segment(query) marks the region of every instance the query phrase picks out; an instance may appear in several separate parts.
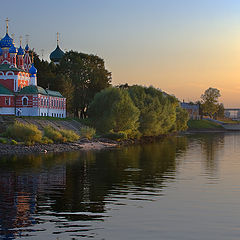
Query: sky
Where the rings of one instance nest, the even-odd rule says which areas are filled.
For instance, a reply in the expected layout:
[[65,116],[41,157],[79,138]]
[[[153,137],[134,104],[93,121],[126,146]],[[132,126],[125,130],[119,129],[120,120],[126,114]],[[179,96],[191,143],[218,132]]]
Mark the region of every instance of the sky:
[[19,44],[19,36],[29,34],[29,45],[41,56],[41,49],[44,49],[44,59],[49,60],[49,54],[56,48],[56,32],[60,32],[60,47],[66,51],[72,50],[97,55],[105,60],[106,67],[112,74],[112,83],[115,85],[128,83],[129,85],[136,84],[157,87],[168,93],[176,96],[179,100],[192,101],[197,101],[207,88],[211,87],[219,89],[221,94],[220,102],[224,103],[225,107],[240,107],[240,1],[236,0],[86,0],[43,0],[39,1],[21,0],[1,1],[0,36],[5,36],[5,19],[9,17],[9,34],[15,33],[15,42]]

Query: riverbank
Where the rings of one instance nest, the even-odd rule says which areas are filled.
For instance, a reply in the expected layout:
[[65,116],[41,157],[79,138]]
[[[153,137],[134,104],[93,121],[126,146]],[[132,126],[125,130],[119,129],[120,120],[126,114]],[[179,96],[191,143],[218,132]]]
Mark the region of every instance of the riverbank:
[[8,144],[4,144],[0,143],[0,155],[11,155],[28,154],[43,153],[56,152],[54,153],[61,152],[78,151],[99,150],[118,147],[119,143],[115,141],[110,140],[108,139],[100,138],[98,139],[89,140],[87,139],[82,139],[76,142],[71,143],[71,142],[62,143],[50,144],[35,144],[31,146],[29,146],[22,144],[14,145]]

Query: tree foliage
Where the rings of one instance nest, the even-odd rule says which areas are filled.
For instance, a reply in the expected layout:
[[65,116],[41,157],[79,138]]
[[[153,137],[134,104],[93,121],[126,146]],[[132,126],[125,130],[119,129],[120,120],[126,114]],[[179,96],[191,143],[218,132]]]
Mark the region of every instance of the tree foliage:
[[111,82],[111,73],[106,70],[105,67],[104,60],[99,57],[95,55],[90,55],[73,51],[65,53],[64,57],[60,60],[59,71],[70,79],[72,84],[74,88],[74,91],[72,103],[75,114],[78,117],[80,112],[82,117],[85,117],[88,107],[90,103],[93,99],[95,94],[105,88],[109,87]]
[[159,90],[152,87],[147,88],[145,87],[135,85],[133,86],[120,86],[116,88],[109,88],[102,91],[96,95],[89,109],[89,117],[92,124],[97,130],[103,133],[120,133],[125,132],[128,136],[156,136],[174,131],[178,131],[185,130],[187,126],[188,116],[187,112],[179,107],[179,103],[175,97],[166,94]]
[[223,118],[224,118],[224,107],[223,103],[221,103],[218,105],[218,109],[216,115],[218,116],[216,117]]
[[202,106],[203,112],[212,118],[214,115],[218,110],[219,105],[218,103],[218,99],[221,95],[219,90],[215,88],[208,88],[201,96],[202,102]]
[[178,106],[176,109],[176,130],[179,131],[183,131],[187,129],[188,127],[187,122],[188,124],[189,116],[188,112],[184,109]]
[[147,88],[140,86],[135,85],[129,88],[129,93],[131,98],[136,106],[140,111],[140,116],[139,120],[140,124],[139,129],[140,133],[144,136],[154,136],[167,133],[174,129],[176,118],[176,107],[178,104],[176,98],[166,94],[159,90],[152,87]]
[[112,87],[105,89],[95,95],[94,99],[89,108],[89,115],[90,121],[95,128],[102,133],[106,133],[110,132],[114,133],[118,133],[125,132],[129,137],[134,136],[137,134],[139,114],[139,110],[134,104],[129,96],[127,91],[123,89],[115,88]]
[[73,113],[77,116],[86,117],[86,113],[87,109],[95,94],[105,88],[110,86],[111,80],[111,73],[106,70],[105,67],[104,60],[99,57],[95,55],[91,55],[72,51],[68,51],[64,56],[59,65],[56,65],[40,59],[36,53],[34,53],[34,60],[35,66],[38,71],[38,85],[48,89],[48,86],[51,90],[60,91],[63,96],[67,98],[67,108],[68,112]]

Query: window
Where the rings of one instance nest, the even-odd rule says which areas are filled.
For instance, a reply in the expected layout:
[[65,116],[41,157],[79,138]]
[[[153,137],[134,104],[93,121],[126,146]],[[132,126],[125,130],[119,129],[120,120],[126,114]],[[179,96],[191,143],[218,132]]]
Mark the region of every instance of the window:
[[56,100],[54,100],[54,108],[56,105]]
[[58,99],[57,101],[57,108],[58,106]]
[[22,99],[22,104],[24,105],[28,105],[28,99],[26,97]]
[[43,105],[43,99],[41,99],[41,105]]
[[44,99],[44,106],[46,106],[46,99]]
[[53,100],[51,100],[51,106],[53,106]]
[[5,101],[5,105],[10,105],[10,98],[7,98],[6,96]]

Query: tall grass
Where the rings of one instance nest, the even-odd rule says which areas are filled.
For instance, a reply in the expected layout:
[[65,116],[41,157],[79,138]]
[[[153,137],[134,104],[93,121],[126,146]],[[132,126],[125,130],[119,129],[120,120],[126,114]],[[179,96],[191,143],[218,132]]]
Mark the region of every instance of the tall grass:
[[80,133],[81,137],[86,137],[84,138],[92,139],[96,133],[96,130],[93,128],[85,126],[86,127],[83,127],[81,128]]
[[55,142],[64,142],[64,140],[62,134],[58,131],[52,127],[50,126],[46,126],[44,129],[44,136],[54,141]]
[[15,122],[15,123],[7,128],[6,132],[6,136],[9,138],[11,138],[18,141],[22,141],[26,143],[28,142],[29,143],[41,142],[42,136],[42,132],[38,129],[36,125],[32,124],[24,124],[19,122]]
[[62,129],[59,131],[50,126],[48,126],[44,128],[44,136],[51,140],[55,142],[74,142],[78,140],[80,136],[75,133],[74,131],[70,130]]
[[76,141],[81,137],[73,131],[71,130],[61,129],[60,132],[64,138],[66,138],[68,142],[74,142]]

